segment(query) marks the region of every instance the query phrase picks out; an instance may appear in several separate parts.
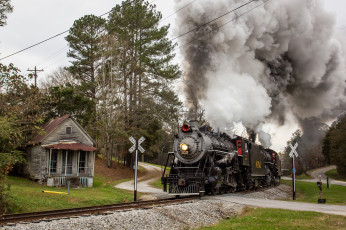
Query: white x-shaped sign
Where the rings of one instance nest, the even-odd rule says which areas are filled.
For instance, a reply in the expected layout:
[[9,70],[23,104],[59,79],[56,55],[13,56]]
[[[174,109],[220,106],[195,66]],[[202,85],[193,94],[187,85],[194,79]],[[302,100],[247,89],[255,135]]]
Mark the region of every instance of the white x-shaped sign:
[[[130,154],[131,153],[135,150],[136,150],[136,141],[134,137],[133,139],[132,135],[129,139],[133,144],[133,145],[129,150]],[[143,147],[139,145],[146,139],[143,137],[141,137],[138,141],[138,150],[139,150],[143,153],[145,151]]]
[[136,141],[132,136],[128,139],[133,143],[133,145],[129,150],[130,154],[131,153],[136,149]]
[[292,159],[293,155],[295,155],[295,157],[298,157],[298,152],[297,154],[296,148],[298,147],[298,143],[297,143],[293,146],[292,146],[291,142],[289,145],[291,148],[292,149],[289,155]]

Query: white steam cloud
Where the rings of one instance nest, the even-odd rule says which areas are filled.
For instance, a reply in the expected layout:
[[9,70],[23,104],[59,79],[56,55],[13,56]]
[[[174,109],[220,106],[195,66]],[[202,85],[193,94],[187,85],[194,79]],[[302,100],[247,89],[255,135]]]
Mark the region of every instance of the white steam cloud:
[[[207,119],[215,126],[221,128],[234,122],[241,122],[247,127],[257,131],[260,141],[266,145],[270,145],[270,136],[264,133],[262,128],[263,124],[274,122],[279,125],[285,125],[289,116],[293,115],[303,126],[304,120],[314,118],[325,120],[334,118],[346,109],[346,89],[345,79],[346,61],[343,39],[339,35],[336,29],[334,16],[324,10],[321,0],[288,0],[268,1],[255,9],[239,17],[240,15],[264,2],[260,0],[252,3],[232,13],[194,31],[180,38],[179,45],[190,43],[180,49],[184,59],[184,72],[185,92],[188,105],[192,108],[198,104],[205,108]],[[189,6],[189,13],[181,13],[177,18],[176,34],[181,34],[199,26],[245,3],[238,0],[199,0]],[[176,1],[178,9],[187,3],[184,1]],[[238,16],[236,20],[227,23]]]

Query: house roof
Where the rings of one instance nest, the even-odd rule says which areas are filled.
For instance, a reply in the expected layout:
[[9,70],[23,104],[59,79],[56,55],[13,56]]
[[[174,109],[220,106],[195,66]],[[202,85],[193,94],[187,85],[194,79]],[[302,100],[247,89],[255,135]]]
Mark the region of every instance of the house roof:
[[36,135],[30,143],[31,144],[38,144],[40,143],[53,131],[63,122],[71,116],[69,115],[65,115],[65,116],[58,118],[57,118],[46,123],[41,127],[45,133],[42,135]]
[[59,142],[61,143],[49,145],[47,146],[43,146],[46,148],[56,149],[73,150],[78,151],[76,150],[89,151],[96,151],[97,149],[97,148],[80,143],[65,143]]

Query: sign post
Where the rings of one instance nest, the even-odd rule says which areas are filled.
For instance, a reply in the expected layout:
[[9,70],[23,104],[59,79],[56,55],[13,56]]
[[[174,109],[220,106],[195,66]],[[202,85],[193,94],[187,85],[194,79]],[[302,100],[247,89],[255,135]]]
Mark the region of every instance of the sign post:
[[142,137],[137,141],[131,136],[129,139],[133,144],[133,145],[129,150],[130,154],[131,153],[135,150],[136,151],[135,160],[135,171],[134,188],[134,201],[136,201],[137,197],[137,180],[138,162],[138,150],[140,150],[143,154],[145,150],[140,145],[145,139],[146,138]]
[[292,146],[291,142],[289,145],[291,148],[292,149],[289,155],[292,159],[292,176],[293,192],[293,200],[297,199],[296,198],[295,180],[295,174],[296,172],[294,160],[294,156],[297,157],[298,157],[298,152],[297,154],[296,148],[298,147],[298,143],[297,143],[293,146]]

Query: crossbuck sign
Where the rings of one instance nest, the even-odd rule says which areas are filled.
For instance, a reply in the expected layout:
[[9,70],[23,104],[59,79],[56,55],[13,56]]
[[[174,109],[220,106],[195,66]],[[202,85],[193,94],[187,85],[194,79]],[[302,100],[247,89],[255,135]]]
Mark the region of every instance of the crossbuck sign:
[[129,150],[130,154],[131,153],[135,150],[136,150],[135,163],[135,171],[134,188],[134,201],[136,201],[137,187],[137,178],[138,160],[138,150],[139,150],[143,153],[145,152],[144,148],[140,145],[145,139],[146,138],[142,137],[137,141],[132,136],[128,139],[133,143],[133,145]]
[[294,161],[294,156],[297,157],[298,157],[298,154],[296,150],[298,146],[298,143],[297,143],[293,146],[292,146],[291,142],[289,145],[291,148],[292,149],[289,155],[292,159],[292,170],[293,174],[292,172],[293,180],[292,179],[293,187],[293,200],[295,200],[295,173],[296,171]]
[[145,150],[144,149],[140,144],[143,142],[144,142],[145,138],[143,137],[141,137],[138,141],[138,143],[136,143],[135,137],[134,139],[132,136],[128,139],[133,143],[133,145],[129,150],[130,154],[131,153],[135,150],[136,150],[136,148],[142,152],[143,154]]
[[297,154],[296,148],[298,147],[298,143],[297,143],[293,146],[292,146],[291,142],[289,145],[291,148],[292,149],[289,155],[292,159],[293,155],[296,157],[298,157],[298,152]]

